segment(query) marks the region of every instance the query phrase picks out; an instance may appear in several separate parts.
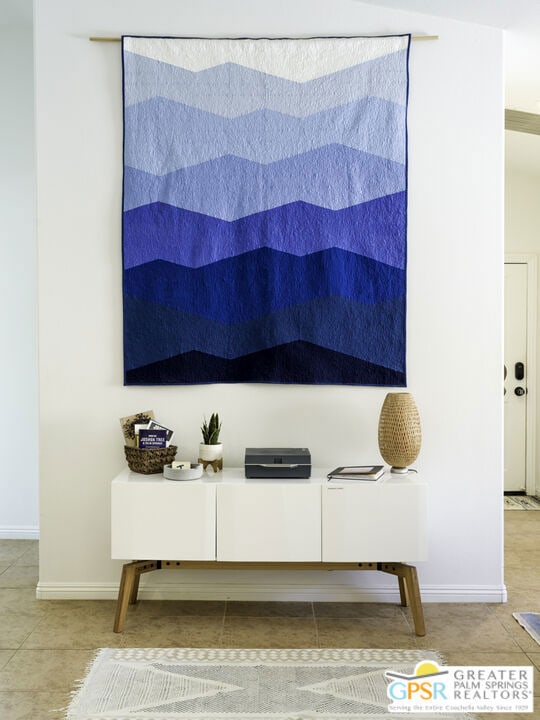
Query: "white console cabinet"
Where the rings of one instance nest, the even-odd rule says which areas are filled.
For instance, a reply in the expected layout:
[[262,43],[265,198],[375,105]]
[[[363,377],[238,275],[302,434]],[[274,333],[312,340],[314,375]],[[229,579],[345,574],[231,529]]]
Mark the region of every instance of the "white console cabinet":
[[426,517],[426,489],[423,483],[388,474],[380,483],[327,483],[322,488],[322,562],[335,562],[364,561],[383,558],[391,558],[409,561],[427,560]]
[[217,547],[216,556],[218,561],[293,562],[321,560],[321,493],[319,485],[310,483],[289,483],[270,481],[259,482],[253,480],[243,483],[230,483],[217,486]]
[[398,576],[402,604],[411,604],[417,634],[424,635],[423,617],[415,566],[404,564],[427,559],[426,486],[416,475],[394,476],[388,473],[376,482],[327,482],[326,470],[314,469],[309,480],[276,479],[272,480],[245,479],[243,468],[228,469],[219,473],[207,472],[198,481],[168,481],[160,475],[145,476],[125,470],[112,481],[111,520],[111,558],[134,560],[124,565],[114,630],[121,632],[129,604],[136,601],[140,573],[170,568],[250,568],[278,569],[378,570]]
[[215,560],[216,548],[216,485],[212,483],[180,483],[165,480],[160,476],[147,476],[125,471],[113,482],[111,502],[112,521],[111,526],[111,542],[112,558],[120,559],[133,558],[181,558],[187,560]]

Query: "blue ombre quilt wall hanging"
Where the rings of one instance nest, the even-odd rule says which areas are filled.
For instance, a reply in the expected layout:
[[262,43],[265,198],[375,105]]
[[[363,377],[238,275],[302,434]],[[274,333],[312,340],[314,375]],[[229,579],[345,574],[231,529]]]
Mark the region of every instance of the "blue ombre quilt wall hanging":
[[123,234],[124,383],[128,385],[231,383],[235,382],[404,386],[406,347],[407,125],[409,35],[378,37],[291,39],[220,39],[123,37],[124,139]]

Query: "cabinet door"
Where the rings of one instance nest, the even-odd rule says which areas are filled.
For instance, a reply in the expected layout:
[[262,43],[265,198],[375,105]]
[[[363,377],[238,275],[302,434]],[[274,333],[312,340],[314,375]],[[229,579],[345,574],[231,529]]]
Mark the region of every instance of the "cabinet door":
[[330,484],[322,488],[322,560],[330,562],[357,562],[376,561],[391,562],[423,560],[427,558],[426,527],[426,489],[424,484],[404,481],[401,485],[397,482],[377,483],[372,485]]
[[287,562],[302,561],[321,561],[320,486],[300,483],[273,483],[255,482],[251,484],[225,485],[217,487],[217,559],[221,561]]
[[169,482],[156,483],[142,481],[138,482],[112,483],[112,536],[111,540],[112,558],[119,559],[215,560],[215,484],[188,484]]

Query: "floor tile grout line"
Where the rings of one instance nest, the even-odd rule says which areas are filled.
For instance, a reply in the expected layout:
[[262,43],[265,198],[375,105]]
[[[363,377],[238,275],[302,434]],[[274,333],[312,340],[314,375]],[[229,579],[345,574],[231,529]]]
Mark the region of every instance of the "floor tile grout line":
[[3,665],[0,665],[0,672],[4,671],[7,666],[18,650],[18,649],[8,648],[2,649],[2,651],[13,653],[8,657],[8,658]]
[[[2,560],[1,556],[0,558],[0,562],[8,562],[10,567],[12,566],[30,550],[32,548],[26,548],[19,554],[14,558],[13,557],[6,559]],[[39,541],[34,541],[17,540],[13,542],[37,542]],[[2,542],[1,538],[0,542]]]

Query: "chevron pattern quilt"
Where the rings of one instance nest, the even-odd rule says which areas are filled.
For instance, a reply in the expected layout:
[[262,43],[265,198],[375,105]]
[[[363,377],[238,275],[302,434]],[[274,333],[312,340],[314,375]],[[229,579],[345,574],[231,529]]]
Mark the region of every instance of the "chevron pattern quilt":
[[410,35],[369,38],[251,39],[123,38],[124,141],[123,240],[124,383],[131,385],[222,383],[239,382],[405,386],[408,62]]

